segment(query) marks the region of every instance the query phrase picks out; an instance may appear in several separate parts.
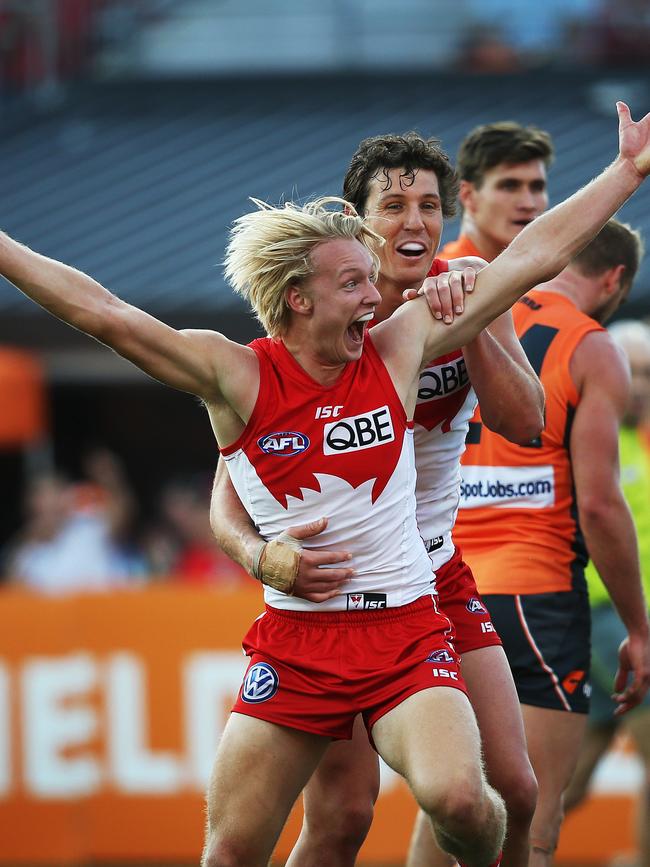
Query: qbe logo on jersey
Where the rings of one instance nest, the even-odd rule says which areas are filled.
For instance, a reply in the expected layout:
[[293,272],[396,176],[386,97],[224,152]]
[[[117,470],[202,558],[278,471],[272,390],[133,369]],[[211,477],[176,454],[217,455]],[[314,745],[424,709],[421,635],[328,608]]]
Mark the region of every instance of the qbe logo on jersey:
[[325,455],[335,455],[347,452],[364,450],[396,440],[389,408],[387,405],[377,409],[351,417],[347,417],[325,425],[323,447]]
[[465,361],[462,355],[457,359],[436,365],[429,366],[420,374],[417,400],[418,404],[447,397],[465,387],[470,382]]
[[279,676],[273,667],[267,663],[260,662],[253,665],[248,671],[245,677],[242,688],[242,701],[249,703],[260,703],[269,700],[277,693],[279,685]]

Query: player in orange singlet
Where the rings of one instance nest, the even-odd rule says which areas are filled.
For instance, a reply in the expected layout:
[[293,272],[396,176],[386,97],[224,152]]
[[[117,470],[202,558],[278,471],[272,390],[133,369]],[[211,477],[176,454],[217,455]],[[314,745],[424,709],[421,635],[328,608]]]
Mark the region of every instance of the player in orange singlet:
[[627,402],[629,375],[624,361],[602,325],[627,297],[641,257],[639,234],[613,219],[558,277],[528,293],[514,307],[515,327],[526,352],[546,391],[546,425],[542,435],[526,446],[516,446],[491,433],[479,421],[470,425],[461,486],[461,506],[455,531],[503,641],[522,705],[530,757],[538,779],[539,797],[531,831],[531,865],[550,865],[557,842],[562,816],[562,793],[571,778],[584,730],[589,696],[589,608],[584,573],[588,550],[629,633],[619,651],[619,670],[615,684],[619,714],[637,705],[647,690],[650,674],[649,629],[642,589],[634,526],[618,480],[618,430]]
[[548,207],[546,171],[553,158],[553,145],[548,133],[533,126],[525,127],[513,122],[500,122],[476,127],[464,139],[459,150],[457,168],[460,179],[459,201],[463,209],[459,238],[445,245],[440,254],[443,258],[450,259],[465,256],[479,256],[489,262],[502,252],[520,231]]

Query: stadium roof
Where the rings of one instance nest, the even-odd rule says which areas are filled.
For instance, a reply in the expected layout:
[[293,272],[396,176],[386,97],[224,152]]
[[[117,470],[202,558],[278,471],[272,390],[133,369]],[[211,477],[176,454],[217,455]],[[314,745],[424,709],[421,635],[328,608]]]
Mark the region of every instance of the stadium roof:
[[[35,249],[85,270],[121,297],[177,324],[217,327],[240,338],[252,330],[251,319],[224,283],[220,263],[230,222],[249,207],[248,195],[271,201],[338,193],[347,161],[362,137],[383,132],[400,132],[412,129],[441,138],[448,153],[454,154],[463,135],[475,124],[504,119],[536,124],[552,132],[558,156],[549,176],[551,200],[557,202],[594,176],[616,153],[617,138],[614,99],[633,96],[632,111],[647,110],[650,81],[603,82],[585,74],[561,75],[547,74],[506,77],[442,75],[359,78],[351,77],[293,79],[285,78],[108,84],[74,91],[61,109],[4,130],[0,146],[3,229]],[[0,280],[0,341],[43,328],[47,315]],[[621,216],[650,237],[650,209],[639,195],[624,207]],[[635,299],[650,287],[650,264],[646,263],[637,284]],[[455,221],[446,226],[445,239],[452,238],[458,227]]]

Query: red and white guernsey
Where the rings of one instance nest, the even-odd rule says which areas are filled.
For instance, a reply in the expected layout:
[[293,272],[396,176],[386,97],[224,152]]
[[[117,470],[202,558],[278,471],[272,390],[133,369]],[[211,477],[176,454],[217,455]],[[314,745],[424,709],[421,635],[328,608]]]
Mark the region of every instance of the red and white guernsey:
[[315,550],[349,550],[354,577],[341,588],[340,595],[323,603],[314,603],[265,587],[265,599],[272,607],[300,610],[339,610],[402,606],[435,591],[434,576],[415,519],[415,470],[412,427],[388,373],[367,333],[361,360],[347,365],[335,385],[321,386],[302,369],[281,341],[263,338],[250,343],[260,362],[260,388],[254,410],[239,440],[222,450],[235,490],[264,538],[271,539],[289,527],[326,516],[330,519],[326,531],[304,543]]
[[[431,362],[420,374],[417,404],[414,416],[414,435],[417,477],[416,497],[417,503],[417,523],[435,571],[447,562],[455,552],[451,532],[455,522],[460,500],[460,459],[465,449],[465,441],[469,424],[475,410],[477,399],[469,381],[462,351],[457,350]],[[428,275],[433,276],[448,270],[448,262],[436,258]]]

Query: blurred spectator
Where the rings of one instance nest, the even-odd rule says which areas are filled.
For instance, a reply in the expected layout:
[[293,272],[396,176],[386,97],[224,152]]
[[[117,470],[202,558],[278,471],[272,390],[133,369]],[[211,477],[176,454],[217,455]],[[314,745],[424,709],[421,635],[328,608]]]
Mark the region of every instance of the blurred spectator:
[[[641,705],[622,716],[614,716],[615,704],[611,697],[618,660],[619,646],[626,632],[594,567],[590,564],[587,574],[592,615],[592,696],[587,730],[573,778],[564,798],[565,809],[569,811],[582,802],[587,795],[590,782],[598,764],[621,727],[632,737],[643,765],[643,791],[639,801],[639,864],[650,865],[650,695],[646,696]],[[611,334],[627,356],[631,372],[631,394],[620,435],[620,458],[622,487],[635,521],[638,538],[642,577],[647,601],[650,594],[650,327],[640,322],[630,320],[615,323],[610,327]]]
[[503,55],[506,48],[526,66],[540,64],[556,58],[559,54],[564,53],[571,59],[572,45],[566,41],[575,26],[593,19],[604,0],[546,0],[542,3],[519,0],[469,0],[469,8],[476,30],[489,34],[487,41],[495,44],[499,41]]
[[519,70],[522,65],[518,52],[506,39],[501,28],[494,26],[477,26],[468,30],[462,42],[458,61],[458,65],[461,70],[473,73],[510,73]]
[[171,575],[174,580],[187,585],[207,585],[233,589],[251,585],[251,579],[243,569],[226,555],[216,542],[210,526],[209,514],[210,486],[201,479],[175,479],[166,485],[161,494],[162,525],[151,532],[148,541],[148,549],[151,565],[156,574]]
[[133,516],[133,501],[121,468],[115,457],[107,451],[97,451],[87,457],[85,469],[88,481],[75,485],[59,474],[39,474],[29,482],[25,497],[25,524],[9,548],[4,571],[11,582],[37,591],[57,593],[85,590],[99,590],[126,585],[144,573],[144,558],[129,545],[128,534]]
[[648,67],[650,60],[650,0],[602,0],[603,6],[598,26],[598,60],[607,65],[617,67]]
[[21,6],[13,2],[3,2],[0,6],[0,85],[6,96],[11,97],[37,84],[44,74],[44,61],[39,40],[38,28],[29,3]]

